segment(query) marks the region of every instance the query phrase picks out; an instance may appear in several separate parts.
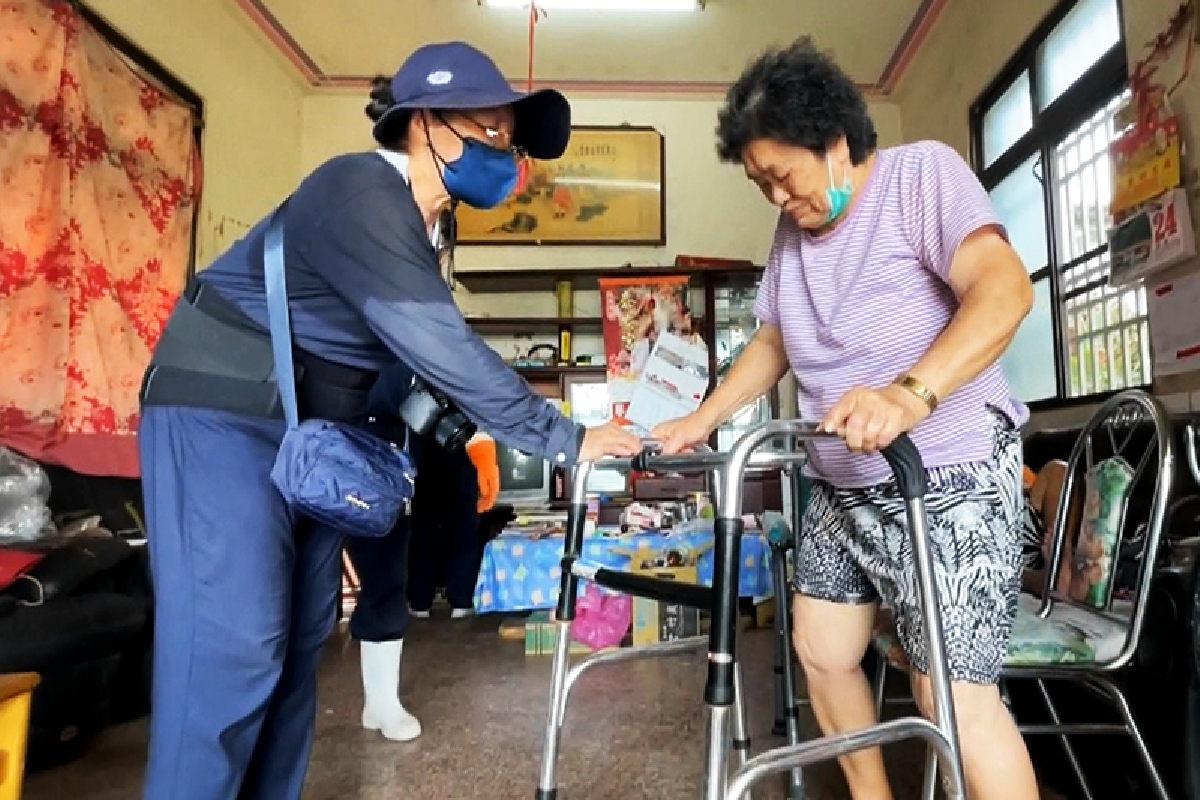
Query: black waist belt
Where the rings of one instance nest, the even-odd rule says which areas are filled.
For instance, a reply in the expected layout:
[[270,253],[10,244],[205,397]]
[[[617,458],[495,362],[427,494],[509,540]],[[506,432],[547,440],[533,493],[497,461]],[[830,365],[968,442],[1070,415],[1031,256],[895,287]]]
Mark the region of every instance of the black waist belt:
[[[140,397],[142,405],[199,407],[270,418],[284,418],[275,375],[270,335],[214,290],[197,281],[188,286],[171,313],[142,382]],[[297,349],[297,390],[301,416],[338,420],[352,419],[365,413],[368,393],[377,376],[376,372],[339,365]]]

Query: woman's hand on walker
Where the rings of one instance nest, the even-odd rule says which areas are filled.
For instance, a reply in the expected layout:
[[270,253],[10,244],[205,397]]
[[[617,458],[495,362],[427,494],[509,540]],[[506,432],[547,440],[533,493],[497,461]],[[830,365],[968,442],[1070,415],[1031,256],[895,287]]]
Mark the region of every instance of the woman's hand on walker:
[[929,414],[929,408],[919,397],[896,385],[890,385],[883,389],[855,388],[847,392],[827,414],[821,426],[822,430],[836,434],[843,438],[850,449],[855,452],[872,453],[888,446],[899,435],[910,431]]
[[589,462],[596,461],[605,456],[624,457],[634,457],[642,451],[642,441],[630,431],[613,422],[609,422],[603,425],[587,428],[578,457],[578,462]]
[[711,433],[711,428],[694,413],[689,415],[660,423],[654,427],[650,434],[650,438],[661,443],[663,455],[672,455],[691,450],[698,445],[705,443]]

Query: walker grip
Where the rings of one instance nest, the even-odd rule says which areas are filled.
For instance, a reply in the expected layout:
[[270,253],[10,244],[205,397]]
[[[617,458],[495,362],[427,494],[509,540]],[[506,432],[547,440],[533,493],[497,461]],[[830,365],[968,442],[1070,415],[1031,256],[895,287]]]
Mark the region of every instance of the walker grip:
[[641,472],[651,471],[648,465],[648,460],[656,456],[661,455],[662,450],[662,446],[661,442],[646,439],[642,441],[643,449],[631,459],[631,470]]
[[880,452],[893,471],[901,497],[907,501],[923,498],[927,490],[927,479],[921,455],[907,433],[902,433]]

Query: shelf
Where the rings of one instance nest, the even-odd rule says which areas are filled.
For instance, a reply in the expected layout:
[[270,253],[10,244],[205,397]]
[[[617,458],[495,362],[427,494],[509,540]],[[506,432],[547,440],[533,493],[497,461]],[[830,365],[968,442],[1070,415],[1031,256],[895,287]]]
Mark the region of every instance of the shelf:
[[517,372],[527,378],[555,378],[563,376],[580,375],[595,375],[602,376],[606,375],[606,366],[602,364],[587,365],[539,366],[535,367],[519,366],[513,367]]
[[708,275],[717,281],[734,276],[761,273],[763,267],[752,265],[698,265],[693,267],[655,266],[533,268],[509,269],[501,268],[461,269],[455,271],[454,279],[473,292],[553,291],[558,280],[571,279],[576,290],[593,290],[598,288],[598,278],[658,277],[689,276],[696,280]]
[[[603,320],[599,317],[488,317],[468,316],[465,321],[481,335],[494,334],[523,335],[527,334],[544,333],[555,334],[562,327],[578,330],[592,330],[599,332],[602,328]],[[703,316],[694,316],[692,320],[693,328],[702,328],[704,321]]]
[[482,333],[522,334],[526,333],[557,332],[560,327],[601,329],[602,321],[601,317],[491,317],[469,316],[465,319],[473,328]]

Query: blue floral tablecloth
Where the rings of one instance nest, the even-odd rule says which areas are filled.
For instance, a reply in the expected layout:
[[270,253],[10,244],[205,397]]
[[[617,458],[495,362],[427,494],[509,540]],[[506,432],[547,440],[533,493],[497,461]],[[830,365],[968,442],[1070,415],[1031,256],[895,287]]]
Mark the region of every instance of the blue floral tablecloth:
[[[558,601],[564,540],[561,536],[536,539],[507,531],[485,546],[473,602],[477,613],[504,612],[553,608]],[[652,550],[675,548],[699,549],[713,542],[712,528],[706,531],[666,535],[651,532],[615,537],[598,532],[585,539],[581,560],[589,564],[623,570],[629,569],[631,557],[627,554],[615,552],[648,548]],[[773,596],[769,549],[766,537],[760,530],[745,532],[741,542],[739,589],[742,597],[760,598]],[[698,578],[703,585],[711,585],[713,570],[713,552],[710,547],[697,561]],[[587,582],[582,580],[580,587],[581,593]]]

